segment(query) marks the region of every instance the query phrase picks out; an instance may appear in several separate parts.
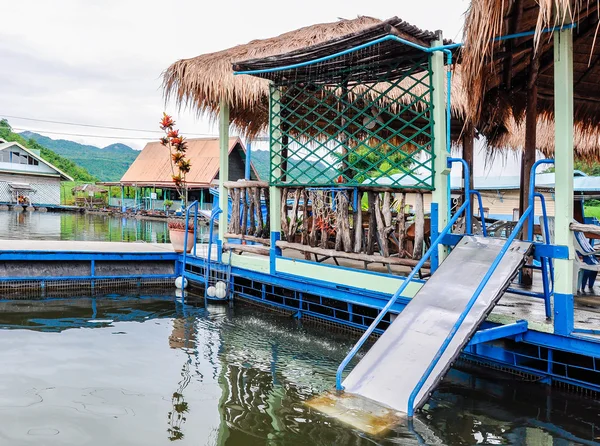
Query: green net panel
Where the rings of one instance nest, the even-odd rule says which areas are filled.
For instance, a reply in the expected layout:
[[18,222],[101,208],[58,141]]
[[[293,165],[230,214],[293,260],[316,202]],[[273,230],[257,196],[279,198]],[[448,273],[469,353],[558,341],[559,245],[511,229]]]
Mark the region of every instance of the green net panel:
[[[271,86],[270,110],[271,132],[271,184],[278,186],[379,186],[433,190],[433,116],[430,56],[424,55],[408,62],[404,59],[397,65],[388,63],[384,66],[352,66],[337,74],[333,82],[314,76],[319,81],[282,79]],[[360,73],[368,73],[368,82],[361,81]]]

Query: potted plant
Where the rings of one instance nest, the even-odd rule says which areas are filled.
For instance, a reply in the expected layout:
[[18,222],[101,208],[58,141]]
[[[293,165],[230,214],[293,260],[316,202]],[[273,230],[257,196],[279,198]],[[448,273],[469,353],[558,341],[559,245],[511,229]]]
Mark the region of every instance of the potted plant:
[[[184,139],[174,127],[175,123],[171,116],[163,112],[163,117],[160,123],[160,128],[164,131],[165,135],[160,140],[161,144],[169,149],[169,156],[173,182],[184,208],[186,199],[186,176],[189,172],[191,167],[190,161],[186,159],[187,142]],[[171,242],[176,252],[183,252],[184,248],[185,232],[185,221],[181,219],[173,219],[168,222],[168,226]],[[191,250],[194,244],[193,235],[194,222],[190,221],[188,229],[187,253]]]
[[173,201],[169,200],[165,200],[164,203],[164,208],[167,215],[168,215],[168,212],[173,204]]

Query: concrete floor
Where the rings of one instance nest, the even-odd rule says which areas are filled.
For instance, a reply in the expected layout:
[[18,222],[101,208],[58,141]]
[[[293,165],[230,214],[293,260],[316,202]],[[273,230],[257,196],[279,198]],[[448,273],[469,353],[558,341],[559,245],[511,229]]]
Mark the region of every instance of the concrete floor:
[[95,241],[77,241],[55,240],[0,240],[0,251],[14,251],[73,252],[91,252],[114,253],[155,253],[174,252],[170,243],[107,242]]

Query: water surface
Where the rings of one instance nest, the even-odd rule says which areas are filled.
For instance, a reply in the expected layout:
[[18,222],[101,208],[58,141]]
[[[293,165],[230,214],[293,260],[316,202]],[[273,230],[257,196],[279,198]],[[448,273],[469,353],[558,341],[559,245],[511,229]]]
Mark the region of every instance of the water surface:
[[303,402],[334,386],[336,367],[356,339],[303,325],[289,318],[238,304],[233,309],[226,306],[183,305],[167,292],[160,295],[129,297],[119,296],[57,300],[0,302],[0,415],[0,445],[222,445],[387,445],[436,444],[459,445],[488,444],[533,445],[593,444],[600,439],[600,402],[535,384],[515,381],[505,375],[490,375],[479,371],[453,370],[415,423],[415,433],[401,427],[382,438],[370,438],[308,408]]
[[[97,241],[166,243],[170,242],[167,221],[135,219],[105,214],[86,214],[66,212],[26,212],[0,211],[0,239],[70,240],[87,241]],[[203,236],[205,228],[201,226],[199,230],[199,238]]]

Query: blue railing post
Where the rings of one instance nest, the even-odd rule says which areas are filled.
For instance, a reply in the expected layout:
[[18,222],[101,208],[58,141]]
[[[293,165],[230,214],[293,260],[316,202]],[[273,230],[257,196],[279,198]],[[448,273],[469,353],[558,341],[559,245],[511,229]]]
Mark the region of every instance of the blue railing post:
[[194,225],[194,256],[196,252],[196,237],[197,215],[197,210],[198,202],[194,200],[185,210],[185,220],[184,243],[182,261],[182,269],[181,273],[182,285],[182,291],[185,287],[185,283],[186,279],[185,277],[187,257],[187,245],[189,234],[189,215],[192,208],[196,209]]
[[[210,274],[210,269],[212,248],[212,244],[214,233],[214,222],[223,211],[217,206],[212,209],[209,225],[209,234],[208,249],[207,256],[205,264],[205,289],[209,288],[208,287],[208,282]],[[221,245],[217,242],[217,247],[220,252]],[[220,262],[220,257],[218,259]]]
[[528,202],[528,207],[532,207],[531,217],[528,222],[528,229],[527,236],[529,241],[533,241],[533,234],[535,211],[534,203],[535,195],[535,172],[538,166],[542,164],[554,164],[554,159],[543,159],[535,162],[531,168],[530,175],[529,191]]

